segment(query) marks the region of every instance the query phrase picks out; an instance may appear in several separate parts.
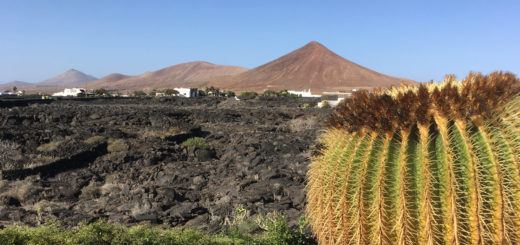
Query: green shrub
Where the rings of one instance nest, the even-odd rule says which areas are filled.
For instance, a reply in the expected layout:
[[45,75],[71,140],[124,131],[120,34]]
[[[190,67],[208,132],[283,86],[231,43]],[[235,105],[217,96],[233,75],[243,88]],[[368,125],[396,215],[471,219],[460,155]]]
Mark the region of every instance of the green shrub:
[[330,106],[328,100],[323,100],[321,106],[321,108],[330,108]]
[[255,92],[249,92],[245,91],[247,92],[241,92],[239,95],[240,98],[249,99],[253,99],[257,97],[259,95]]
[[278,215],[273,215],[271,220],[266,221],[266,231],[260,234],[246,233],[231,227],[218,234],[213,235],[193,229],[178,227],[165,229],[159,226],[153,226],[149,224],[142,224],[130,227],[125,226],[108,222],[104,220],[100,220],[90,223],[81,223],[76,227],[69,229],[64,228],[57,223],[48,223],[36,228],[31,228],[27,226],[9,226],[0,230],[0,244],[4,245],[25,244],[38,244],[49,245],[53,244],[74,245],[93,245],[104,244],[127,245],[132,244],[139,245],[170,244],[174,245],[211,244],[304,244],[304,240],[302,229],[294,230],[289,229],[283,217]]
[[143,91],[134,91],[133,94],[134,97],[138,97],[142,98],[146,96],[147,94]]
[[107,92],[105,88],[99,88],[101,89],[96,89],[92,92],[95,94],[99,96],[104,96],[111,97],[111,95],[108,91]]
[[41,245],[66,244],[70,236],[66,230],[62,228],[56,223],[48,223],[36,228],[32,228],[25,226],[10,226],[4,229],[0,230],[0,238],[1,244],[36,244]]
[[227,91],[226,95],[227,93],[227,97],[234,97],[235,96],[235,92],[233,91]]
[[182,146],[192,146],[196,147],[200,149],[207,149],[206,142],[203,138],[197,137],[193,137],[188,139],[182,143]]
[[301,216],[299,222],[299,226],[297,230],[289,229],[291,228],[287,225],[285,217],[275,212],[266,215],[264,219],[266,219],[261,226],[265,229],[264,240],[266,244],[305,244],[305,237],[303,233],[303,230],[306,224],[305,216]]

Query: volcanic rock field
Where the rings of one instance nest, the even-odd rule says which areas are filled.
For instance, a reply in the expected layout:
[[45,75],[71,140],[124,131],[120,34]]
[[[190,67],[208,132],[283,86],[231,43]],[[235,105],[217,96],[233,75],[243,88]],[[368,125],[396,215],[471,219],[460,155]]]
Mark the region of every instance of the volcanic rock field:
[[[310,160],[319,147],[316,141],[331,110],[313,108],[317,100],[281,98],[243,100],[209,97],[187,99],[178,98],[144,99],[125,98],[115,99],[79,99],[73,100],[0,102],[0,146],[3,150],[2,177],[0,184],[0,225],[20,224],[37,225],[49,220],[59,220],[69,227],[84,221],[93,221],[100,218],[119,223],[130,224],[146,221],[156,224],[193,227],[214,232],[232,220],[239,210],[251,216],[276,212],[284,214],[290,225],[296,225],[300,216],[304,214],[305,196],[304,188],[306,173]],[[182,144],[192,137],[202,138],[206,147]],[[311,106],[304,109],[305,102]]]

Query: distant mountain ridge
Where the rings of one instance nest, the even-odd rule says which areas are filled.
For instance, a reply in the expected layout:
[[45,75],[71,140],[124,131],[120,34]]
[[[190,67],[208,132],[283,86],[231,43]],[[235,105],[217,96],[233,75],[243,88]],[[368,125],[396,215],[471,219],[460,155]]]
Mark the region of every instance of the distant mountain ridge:
[[16,80],[14,81],[9,82],[1,84],[0,83],[0,87],[12,87],[17,86],[15,87],[24,86],[30,86],[35,84]]
[[85,87],[92,88],[101,88],[123,90],[145,90],[180,87],[196,87],[202,83],[211,81],[215,77],[237,74],[248,70],[245,68],[234,66],[218,65],[202,61],[194,61],[171,66],[152,72],[147,72],[137,76],[128,76],[120,74],[111,74],[100,79],[83,84]]
[[45,86],[74,86],[82,84],[90,81],[97,80],[97,78],[74,69],[70,69],[63,73],[43,81],[38,83],[38,85]]
[[[249,70],[243,67],[223,65],[218,65],[203,61],[188,62],[171,66],[158,70],[134,76],[130,76],[118,73],[113,73],[99,79],[76,70],[71,69],[61,74],[36,84],[24,83],[17,83],[21,86],[13,85],[31,92],[55,92],[66,87],[83,87],[89,89],[103,88],[111,90],[127,91],[160,89],[164,88],[187,87],[201,88],[211,86],[226,90],[232,90],[237,92],[246,91],[262,92],[266,90],[279,90],[283,89],[296,90],[310,90],[314,94],[319,94],[325,92],[346,91],[363,88],[369,89],[376,88],[384,88],[399,85],[403,83],[412,84],[417,83],[412,80],[385,75],[359,65],[334,53],[318,42],[312,41],[304,46],[265,64]],[[0,84],[0,88],[6,87]]]
[[314,41],[294,51],[279,58],[250,70],[239,67],[215,65],[207,62],[189,62],[168,67],[157,71],[144,73],[138,76],[129,77],[119,74],[112,74],[103,78],[84,84],[89,88],[103,88],[118,90],[136,90],[140,89],[149,90],[154,88],[193,87],[201,88],[207,86],[212,86],[227,90],[242,91],[257,91],[289,89],[290,90],[310,90],[314,93],[341,91],[347,91],[356,88],[382,88],[399,85],[403,83],[415,83],[408,79],[393,77],[376,72],[348,60],[334,53],[318,42]]
[[398,85],[402,83],[413,83],[413,81],[406,79],[393,77],[379,73],[359,65],[344,58],[334,53],[318,42],[314,41],[294,51],[277,59],[243,73],[234,76],[218,78],[216,84],[220,87],[240,91],[248,90],[257,91],[261,91],[266,89],[277,90],[283,89],[298,90],[306,90],[310,89],[312,93],[319,93],[329,91],[337,91],[350,90],[354,88],[367,88],[386,87]]

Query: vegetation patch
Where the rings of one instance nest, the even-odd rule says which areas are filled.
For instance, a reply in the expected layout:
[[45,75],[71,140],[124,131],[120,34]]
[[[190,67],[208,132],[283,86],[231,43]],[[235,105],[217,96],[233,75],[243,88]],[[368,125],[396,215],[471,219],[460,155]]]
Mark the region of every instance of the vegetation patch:
[[244,99],[253,99],[257,97],[259,95],[255,92],[245,91],[247,92],[241,92],[238,97]]
[[104,141],[105,138],[102,136],[93,136],[83,141],[85,143],[89,145],[95,145],[100,143]]
[[110,152],[120,152],[128,150],[129,148],[128,144],[122,139],[109,139],[108,142],[107,151]]
[[207,147],[206,142],[203,138],[197,137],[192,137],[194,138],[190,138],[183,142],[182,145],[183,146],[189,147],[192,146],[196,147],[200,149],[206,149]]
[[19,151],[20,145],[14,142],[6,140],[0,140],[0,159],[1,167],[3,170],[12,169],[16,169],[21,167],[18,163],[19,158],[21,157]]
[[90,183],[90,184],[82,188],[80,197],[84,199],[93,199],[99,197],[101,194],[101,188],[95,185],[97,184],[93,183]]
[[162,140],[163,140],[167,137],[176,135],[181,133],[181,130],[175,127],[171,127],[167,129],[159,129],[147,128],[140,134],[142,138],[146,139],[147,138],[159,138]]
[[43,144],[37,147],[37,150],[41,152],[52,152],[59,148],[59,146],[65,143],[65,140],[55,140],[57,141],[48,142],[50,143]]
[[0,230],[0,241],[5,245],[18,244],[118,244],[184,244],[188,245],[195,244],[279,244],[303,244],[307,241],[302,232],[303,223],[300,228],[294,230],[290,229],[282,216],[274,214],[266,216],[262,220],[263,231],[257,234],[248,233],[244,233],[234,226],[228,227],[221,232],[216,234],[211,234],[194,229],[181,227],[169,228],[147,224],[142,224],[130,227],[125,226],[108,222],[104,220],[100,220],[90,223],[82,223],[73,229],[68,229],[55,222],[46,223],[36,228],[25,226],[10,226]]

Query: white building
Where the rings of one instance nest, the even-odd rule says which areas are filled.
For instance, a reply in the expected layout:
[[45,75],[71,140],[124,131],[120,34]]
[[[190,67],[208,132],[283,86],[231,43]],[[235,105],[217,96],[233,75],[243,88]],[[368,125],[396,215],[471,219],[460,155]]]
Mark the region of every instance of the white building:
[[188,98],[195,97],[199,96],[198,89],[194,88],[175,88],[173,89],[179,92],[178,96],[180,97],[184,97]]
[[298,95],[298,96],[311,98],[312,97],[321,97],[321,95],[313,95],[311,94],[311,90],[309,89],[308,91],[304,90],[305,91],[296,91],[288,90],[287,92],[290,94]]
[[82,96],[86,95],[86,90],[82,88],[67,88],[63,90],[65,91],[55,93],[51,96],[74,96],[72,97]]

